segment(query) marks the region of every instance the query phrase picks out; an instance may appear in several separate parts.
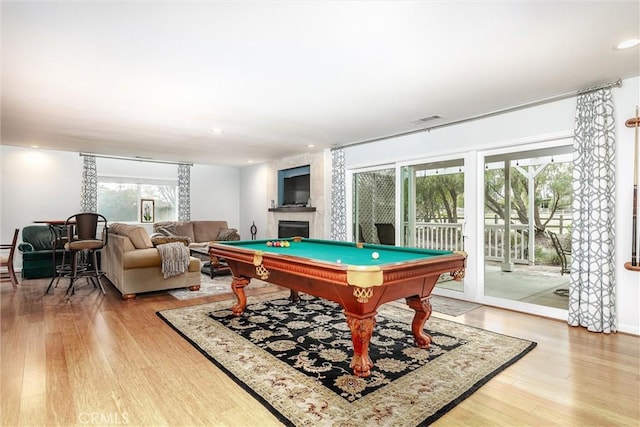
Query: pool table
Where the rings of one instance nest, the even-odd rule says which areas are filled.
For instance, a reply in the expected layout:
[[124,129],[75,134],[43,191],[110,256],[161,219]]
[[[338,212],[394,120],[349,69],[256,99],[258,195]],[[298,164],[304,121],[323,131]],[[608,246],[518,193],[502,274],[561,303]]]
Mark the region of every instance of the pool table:
[[[292,298],[296,300],[298,291],[337,302],[342,306],[351,332],[354,351],[351,364],[355,376],[369,377],[373,363],[368,354],[369,344],[376,321],[377,309],[381,304],[403,298],[415,312],[412,324],[412,333],[418,347],[428,348],[432,338],[423,332],[423,326],[431,314],[430,295],[440,275],[446,273],[458,280],[463,279],[466,260],[466,253],[322,240],[296,237],[285,239],[218,242],[210,242],[209,247],[210,256],[224,259],[233,274],[232,289],[238,301],[231,309],[236,316],[244,312],[247,302],[244,290],[252,278],[258,278],[291,289]],[[273,241],[286,242],[280,246],[271,245]]]

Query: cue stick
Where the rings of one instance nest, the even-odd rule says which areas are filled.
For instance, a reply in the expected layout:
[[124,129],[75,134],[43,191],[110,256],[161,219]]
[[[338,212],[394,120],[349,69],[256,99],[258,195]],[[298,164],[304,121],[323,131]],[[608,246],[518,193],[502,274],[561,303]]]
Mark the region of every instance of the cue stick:
[[[632,243],[631,266],[634,267],[638,266],[637,239],[637,210],[638,172],[638,132],[640,120],[638,107],[636,105],[636,112],[634,122],[635,131],[634,148],[634,170],[633,193],[632,223]],[[627,121],[626,125],[629,126],[631,121]]]

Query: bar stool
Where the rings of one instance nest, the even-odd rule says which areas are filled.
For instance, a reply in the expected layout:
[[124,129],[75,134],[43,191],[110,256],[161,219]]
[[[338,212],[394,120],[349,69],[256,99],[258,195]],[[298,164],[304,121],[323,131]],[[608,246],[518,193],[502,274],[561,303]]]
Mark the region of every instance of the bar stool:
[[[68,240],[68,232],[64,225],[56,223],[57,224],[50,223],[49,228],[51,239],[52,253],[54,270],[54,274],[48,286],[45,291],[46,295],[52,287],[55,288],[58,284],[61,277],[71,277],[71,256],[65,249],[65,245]],[[59,265],[58,263],[60,252],[62,252],[62,256]]]
[[69,252],[71,256],[71,269],[70,282],[68,287],[66,293],[73,295],[75,292],[75,281],[81,277],[87,277],[96,288],[96,280],[103,294],[106,294],[105,290],[100,278],[104,273],[99,272],[97,253],[107,244],[108,238],[108,227],[106,218],[103,215],[95,213],[78,213],[68,218],[65,225],[68,232],[67,241],[64,245],[65,250]]

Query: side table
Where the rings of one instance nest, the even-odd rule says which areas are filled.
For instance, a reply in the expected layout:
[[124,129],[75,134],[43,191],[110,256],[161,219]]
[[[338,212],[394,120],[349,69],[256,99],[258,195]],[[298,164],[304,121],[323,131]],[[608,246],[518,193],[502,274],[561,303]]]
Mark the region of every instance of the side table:
[[214,256],[210,256],[208,247],[190,247],[190,253],[191,255],[204,261],[200,272],[207,274],[211,277],[222,275],[227,275],[231,273],[230,269],[224,260]]

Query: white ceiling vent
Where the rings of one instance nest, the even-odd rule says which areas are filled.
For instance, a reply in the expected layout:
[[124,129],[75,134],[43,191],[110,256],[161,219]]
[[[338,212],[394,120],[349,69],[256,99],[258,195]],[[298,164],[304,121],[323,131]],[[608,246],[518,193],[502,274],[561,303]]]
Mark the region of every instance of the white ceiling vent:
[[422,124],[435,120],[442,118],[442,116],[438,115],[433,115],[431,116],[430,116],[414,120],[411,121],[411,123],[418,124]]

